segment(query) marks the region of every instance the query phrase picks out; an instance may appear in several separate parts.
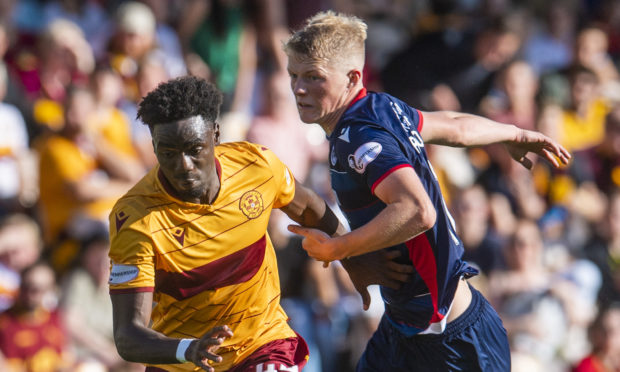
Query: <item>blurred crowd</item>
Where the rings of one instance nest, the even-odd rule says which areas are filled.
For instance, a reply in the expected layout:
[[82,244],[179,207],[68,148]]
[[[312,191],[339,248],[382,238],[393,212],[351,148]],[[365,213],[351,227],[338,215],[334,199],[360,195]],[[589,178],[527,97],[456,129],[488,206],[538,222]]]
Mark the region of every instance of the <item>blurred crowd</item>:
[[[557,170],[540,161],[529,171],[510,159],[499,145],[466,150],[436,146],[426,146],[465,247],[465,259],[479,267],[482,274],[472,279],[501,315],[510,338],[514,371],[619,372],[620,363],[620,2],[615,0],[339,0],[304,1],[282,0],[0,0],[0,371],[144,371],[144,367],[122,361],[113,345],[111,306],[107,290],[109,269],[108,212],[115,201],[156,164],[148,129],[136,119],[137,104],[145,94],[166,79],[193,73],[216,83],[225,96],[220,122],[223,141],[247,140],[268,146],[290,167],[297,179],[315,189],[337,210],[337,203],[330,190],[326,141],[321,128],[300,123],[290,87],[281,41],[307,17],[326,8],[359,16],[369,24],[364,84],[371,90],[389,92],[422,111],[451,110],[475,113],[528,129],[536,129],[558,140],[574,154],[570,166]],[[308,340],[311,356],[306,372],[351,371],[383,312],[379,290],[374,287],[372,309],[362,312],[361,300],[338,264],[325,269],[307,257],[298,238],[286,232],[287,217],[275,210],[269,231],[278,253],[284,306],[293,328]]]

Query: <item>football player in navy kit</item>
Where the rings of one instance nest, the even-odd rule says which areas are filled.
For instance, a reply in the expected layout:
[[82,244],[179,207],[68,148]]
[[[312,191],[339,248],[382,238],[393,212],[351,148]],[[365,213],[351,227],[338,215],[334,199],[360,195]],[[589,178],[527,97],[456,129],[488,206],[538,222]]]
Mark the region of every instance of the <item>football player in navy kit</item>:
[[330,163],[332,184],[352,232],[333,238],[318,230],[291,225],[289,230],[304,236],[303,245],[308,254],[318,260],[329,262],[383,249],[398,250],[416,269],[410,280],[397,290],[380,287],[386,310],[357,367],[357,371],[510,371],[510,352],[505,330],[497,314],[479,292],[464,281],[478,272],[462,259],[463,249],[425,150],[425,143],[459,146],[476,146],[502,142],[514,159],[530,169],[532,162],[526,155],[532,151],[557,166],[568,163],[570,154],[556,142],[540,133],[498,123],[479,116],[452,112],[422,112],[387,94],[367,92],[362,83],[362,70],[364,65],[366,24],[358,18],[330,12],[322,12],[310,18],[302,29],[294,33],[284,46],[288,59],[288,70],[300,117],[305,123],[320,123],[330,141]]

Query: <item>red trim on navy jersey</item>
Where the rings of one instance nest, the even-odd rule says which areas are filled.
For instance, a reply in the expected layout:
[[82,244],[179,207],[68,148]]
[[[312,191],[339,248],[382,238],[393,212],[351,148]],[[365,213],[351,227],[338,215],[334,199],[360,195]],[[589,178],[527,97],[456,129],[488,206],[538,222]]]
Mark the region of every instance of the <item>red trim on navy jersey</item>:
[[408,249],[410,258],[416,270],[427,286],[430,293],[434,311],[433,312],[430,323],[435,323],[443,319],[444,315],[438,312],[438,293],[437,272],[435,255],[428,239],[424,232],[416,237],[406,242],[405,243]]
[[367,95],[367,89],[364,87],[362,87],[362,88],[351,102],[348,107],[351,107],[354,103],[363,98]]
[[423,117],[422,112],[416,109],[417,112],[419,116],[419,121],[417,129],[418,132],[421,133],[423,127],[423,123],[424,121]]
[[126,294],[135,293],[152,292],[154,291],[154,287],[135,287],[137,288],[133,288],[113,289],[114,288],[109,289],[109,293],[112,294]]
[[265,255],[266,237],[264,234],[258,241],[236,252],[201,266],[185,272],[170,272],[160,269],[156,270],[155,277],[157,291],[171,296],[178,300],[186,299],[204,291],[244,282],[254,276],[261,266]]
[[386,172],[374,182],[371,188],[371,192],[374,196],[376,187],[388,176],[395,171],[401,168],[408,167],[414,168],[409,164],[400,164],[390,169]]

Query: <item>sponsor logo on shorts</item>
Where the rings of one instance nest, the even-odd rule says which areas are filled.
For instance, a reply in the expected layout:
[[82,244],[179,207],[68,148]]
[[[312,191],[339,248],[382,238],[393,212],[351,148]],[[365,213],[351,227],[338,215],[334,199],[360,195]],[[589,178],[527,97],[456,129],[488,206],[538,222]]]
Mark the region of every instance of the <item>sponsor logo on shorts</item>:
[[263,210],[263,202],[261,194],[257,190],[252,190],[243,194],[241,198],[240,197],[239,207],[244,214],[250,219],[254,219],[258,217],[262,214]]
[[133,265],[113,264],[110,274],[109,283],[112,284],[119,284],[126,283],[136,278],[139,272],[139,268]]
[[356,150],[354,154],[350,154],[348,157],[348,162],[350,167],[354,169],[357,173],[363,174],[368,164],[375,160],[378,156],[382,150],[382,144],[375,142],[369,142],[362,145]]

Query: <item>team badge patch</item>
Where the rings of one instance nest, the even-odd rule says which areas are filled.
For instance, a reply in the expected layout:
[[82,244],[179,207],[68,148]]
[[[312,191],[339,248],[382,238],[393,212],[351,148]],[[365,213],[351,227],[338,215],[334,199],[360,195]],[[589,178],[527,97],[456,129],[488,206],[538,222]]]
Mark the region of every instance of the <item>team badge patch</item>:
[[120,284],[128,282],[132,280],[137,277],[139,271],[138,267],[131,265],[113,264],[110,274],[109,283],[112,284]]
[[362,145],[356,150],[354,154],[350,154],[348,157],[348,162],[350,167],[354,169],[357,173],[363,174],[367,165],[377,158],[382,150],[382,144],[375,142],[369,142]]
[[261,194],[257,190],[252,190],[243,194],[241,198],[240,197],[239,207],[244,214],[250,219],[254,219],[258,217],[262,214],[263,208],[263,202]]

